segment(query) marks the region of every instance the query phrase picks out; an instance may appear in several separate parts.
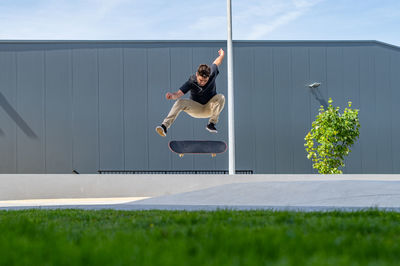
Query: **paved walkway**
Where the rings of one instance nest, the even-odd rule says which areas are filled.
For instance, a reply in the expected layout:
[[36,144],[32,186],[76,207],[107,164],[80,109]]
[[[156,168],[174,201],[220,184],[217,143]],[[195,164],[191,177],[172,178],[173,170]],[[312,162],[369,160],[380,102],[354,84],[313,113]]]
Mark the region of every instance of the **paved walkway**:
[[[139,192],[132,191],[130,196],[117,196],[104,198],[94,197],[79,197],[58,198],[34,199],[0,200],[0,209],[51,208],[109,209],[126,210],[147,210],[151,209],[172,210],[202,210],[235,209],[239,210],[260,209],[310,211],[322,211],[341,210],[348,211],[372,208],[400,211],[400,175],[349,175],[331,176],[309,175],[267,175],[247,176],[209,175],[201,177],[197,176],[169,175],[155,175],[153,176],[131,176],[133,188],[137,188]],[[113,189],[118,188],[118,177],[115,177]],[[138,183],[141,179],[147,186],[147,190]],[[45,188],[42,195],[49,195]],[[168,186],[162,186],[168,180]],[[106,194],[110,194],[110,191],[102,191]],[[96,179],[95,175],[89,177]],[[97,185],[102,184],[98,180]],[[64,195],[68,191],[62,191]],[[105,178],[98,175],[100,179]]]

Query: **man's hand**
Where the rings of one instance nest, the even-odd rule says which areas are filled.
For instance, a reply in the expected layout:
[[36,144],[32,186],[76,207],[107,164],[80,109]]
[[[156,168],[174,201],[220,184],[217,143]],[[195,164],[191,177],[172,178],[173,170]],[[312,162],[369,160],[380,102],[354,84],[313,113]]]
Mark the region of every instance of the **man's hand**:
[[183,96],[185,94],[180,90],[176,91],[178,92],[173,93],[167,92],[166,95],[165,94],[167,100],[175,100]]
[[225,53],[223,49],[222,48],[218,51],[219,57],[217,57],[213,63],[213,64],[217,64],[215,65],[219,66],[221,65],[224,58]]

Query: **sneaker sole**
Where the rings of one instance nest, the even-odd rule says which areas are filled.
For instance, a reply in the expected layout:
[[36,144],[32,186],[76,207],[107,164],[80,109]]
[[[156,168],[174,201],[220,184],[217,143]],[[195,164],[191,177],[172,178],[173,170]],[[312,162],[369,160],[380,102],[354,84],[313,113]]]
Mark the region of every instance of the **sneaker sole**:
[[165,134],[163,129],[161,127],[157,127],[156,130],[156,131],[160,136],[165,137],[166,137],[166,134]]
[[215,130],[212,130],[207,127],[206,128],[207,130],[212,133],[216,133],[219,131]]

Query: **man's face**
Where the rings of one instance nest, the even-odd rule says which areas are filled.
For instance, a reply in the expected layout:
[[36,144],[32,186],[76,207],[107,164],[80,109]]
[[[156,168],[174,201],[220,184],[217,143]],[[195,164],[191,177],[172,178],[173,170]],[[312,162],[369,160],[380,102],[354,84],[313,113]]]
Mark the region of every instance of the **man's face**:
[[207,81],[208,83],[209,77],[206,78],[199,75],[197,74],[199,73],[196,73],[197,83],[200,85],[198,86],[202,86],[206,85]]

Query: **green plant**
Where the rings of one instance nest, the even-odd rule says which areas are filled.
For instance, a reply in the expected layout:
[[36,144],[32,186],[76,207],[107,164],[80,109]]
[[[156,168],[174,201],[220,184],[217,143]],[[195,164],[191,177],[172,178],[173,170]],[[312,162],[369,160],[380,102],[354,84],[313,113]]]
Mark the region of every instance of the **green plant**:
[[265,210],[253,210],[243,211],[233,210],[201,211],[134,211],[61,209],[55,210],[39,209],[29,210],[0,210],[0,265],[22,265],[26,266],[49,265],[65,266],[118,265],[138,265],[189,266],[272,265],[276,266],[297,265],[350,265],[354,266],[367,265],[381,266],[399,265],[400,257],[400,213],[395,211],[371,209],[359,211],[344,212],[340,211],[312,212]]
[[339,167],[344,167],[344,157],[348,155],[351,151],[350,148],[359,136],[359,131],[360,125],[358,115],[359,109],[351,109],[352,102],[348,102],[348,108],[345,108],[343,114],[339,114],[339,107],[332,107],[332,98],[329,98],[327,111],[322,105],[319,111],[320,111],[315,120],[312,124],[312,128],[305,138],[306,142],[304,145],[308,153],[307,158],[313,160],[313,168],[317,169],[320,174],[343,174]]

